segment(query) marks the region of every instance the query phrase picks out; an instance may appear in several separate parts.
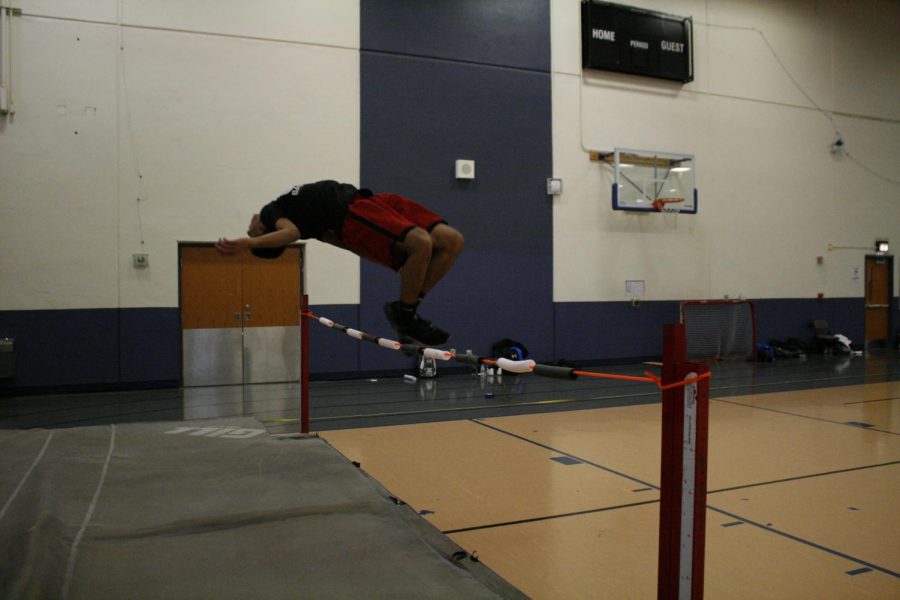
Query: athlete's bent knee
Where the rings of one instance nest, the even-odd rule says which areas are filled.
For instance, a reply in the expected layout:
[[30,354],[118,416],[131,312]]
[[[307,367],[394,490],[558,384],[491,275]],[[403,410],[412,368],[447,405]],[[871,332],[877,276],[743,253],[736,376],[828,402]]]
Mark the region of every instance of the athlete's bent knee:
[[398,243],[398,247],[402,250],[410,254],[423,253],[431,253],[433,249],[433,244],[431,236],[423,229],[417,227],[408,231],[402,241]]
[[458,255],[462,250],[464,243],[464,239],[461,233],[456,229],[445,224],[441,224],[433,229],[431,233],[431,237],[435,250],[448,253],[454,255]]

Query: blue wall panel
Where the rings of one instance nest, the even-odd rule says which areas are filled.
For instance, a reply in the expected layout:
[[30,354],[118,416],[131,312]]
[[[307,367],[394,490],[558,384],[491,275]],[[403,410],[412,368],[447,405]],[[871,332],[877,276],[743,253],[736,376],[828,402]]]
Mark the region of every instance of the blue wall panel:
[[810,342],[816,337],[812,324],[813,320],[822,319],[828,322],[832,333],[843,333],[855,343],[862,347],[865,337],[865,304],[863,298],[833,298],[820,301],[816,299],[772,299],[754,300],[757,324],[757,341],[765,344],[772,340],[786,340],[791,337]]
[[[453,333],[454,342],[483,347],[503,337],[515,337],[527,330],[542,343],[550,344],[552,307],[552,205],[545,192],[545,178],[552,173],[549,75],[380,55],[362,56],[363,90],[378,89],[373,93],[363,92],[362,129],[362,184],[375,189],[405,194],[433,208],[464,233],[467,245],[459,262],[423,305],[422,313]],[[387,324],[382,315],[382,303],[398,297],[398,278],[382,267],[363,263],[361,326],[383,331]],[[396,364],[391,357],[376,357],[377,348],[364,349],[361,359],[363,369],[384,369]],[[455,180],[454,163],[459,157],[476,160],[476,180]]]
[[84,309],[80,310],[29,310],[0,312],[0,337],[15,338],[15,346],[17,375],[14,381],[2,381],[3,387],[22,387],[102,384],[119,381],[119,354],[118,317],[116,309]]
[[556,357],[577,361],[618,361],[662,356],[662,332],[664,323],[676,323],[680,321],[679,310],[680,302],[643,302],[637,307],[633,307],[630,302],[577,302],[557,303],[555,309]]
[[[312,320],[308,320],[309,334],[309,371],[314,378],[323,378],[351,374],[359,370],[359,357],[361,342],[326,327]],[[339,324],[353,328],[359,328],[358,305],[314,305],[309,308],[316,315],[328,318]]]
[[178,308],[131,308],[118,310],[119,318],[120,352],[120,376],[118,381],[122,383],[165,381],[174,383],[180,380],[182,369],[181,334],[180,316]]
[[141,308],[137,309],[120,309],[29,310],[0,312],[0,337],[15,337],[16,379],[0,381],[0,388],[14,389],[127,387],[137,383],[176,384],[181,374],[181,342],[178,308]]
[[413,56],[439,58],[462,62],[472,62],[546,71],[550,70],[549,4],[547,0],[490,1],[480,0],[430,0],[423,2],[404,0],[361,1],[361,49]]
[[[517,2],[519,31],[507,45],[491,37],[508,27],[508,5],[490,2],[381,2],[363,3],[361,73],[361,184],[376,190],[402,193],[436,210],[465,235],[467,245],[457,265],[422,304],[421,313],[453,334],[449,347],[486,354],[495,341],[507,337],[518,339],[542,355],[552,355],[552,203],[546,194],[545,179],[552,174],[551,87],[549,69],[549,11],[547,1]],[[382,304],[399,296],[399,278],[383,267],[362,264],[360,327],[375,334],[389,335]],[[360,365],[363,370],[405,368],[411,359],[372,347],[361,348]],[[472,159],[476,163],[474,180],[455,180],[454,169],[456,159]]]

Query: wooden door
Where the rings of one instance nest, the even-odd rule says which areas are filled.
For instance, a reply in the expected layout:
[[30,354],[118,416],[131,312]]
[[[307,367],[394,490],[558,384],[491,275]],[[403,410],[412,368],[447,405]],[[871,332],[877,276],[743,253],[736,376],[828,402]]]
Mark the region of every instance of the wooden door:
[[256,383],[300,380],[300,366],[301,259],[299,247],[288,247],[282,256],[276,259],[259,259],[248,253],[244,257],[242,269],[243,350],[243,377],[245,383]]
[[249,253],[229,256],[220,255],[212,246],[185,246],[180,247],[180,267],[183,362],[183,384],[189,386],[295,381],[299,378],[299,314],[302,294],[301,285],[301,247],[289,247],[279,259],[269,260],[256,258]]
[[181,312],[183,329],[240,328],[242,324],[242,293],[241,272],[242,260],[240,256],[221,256],[211,247],[185,246],[180,249],[181,273]]
[[890,286],[890,261],[888,257],[880,256],[866,256],[866,294],[865,298],[866,306],[866,341],[881,342],[886,342],[889,336]]
[[249,327],[295,326],[299,324],[299,316],[301,297],[300,262],[299,247],[286,248],[283,255],[276,259],[259,259],[248,253],[244,257],[242,264],[242,291],[243,325]]

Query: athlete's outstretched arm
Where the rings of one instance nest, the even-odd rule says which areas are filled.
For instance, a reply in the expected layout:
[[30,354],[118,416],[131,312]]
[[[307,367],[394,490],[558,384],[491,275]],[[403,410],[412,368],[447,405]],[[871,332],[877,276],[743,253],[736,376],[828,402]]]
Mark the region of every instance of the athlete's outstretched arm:
[[289,220],[281,217],[276,223],[276,231],[265,233],[260,235],[244,237],[231,240],[222,238],[214,245],[221,254],[233,254],[244,249],[261,248],[273,248],[286,246],[300,238],[300,233],[296,226]]

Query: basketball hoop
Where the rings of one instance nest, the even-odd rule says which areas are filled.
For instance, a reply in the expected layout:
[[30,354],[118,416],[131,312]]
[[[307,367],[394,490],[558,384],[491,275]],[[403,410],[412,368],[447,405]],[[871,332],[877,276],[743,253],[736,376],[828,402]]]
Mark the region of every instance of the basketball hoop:
[[657,212],[672,213],[677,213],[681,212],[681,206],[674,206],[670,207],[667,205],[682,203],[684,202],[684,198],[670,197],[665,197],[663,198],[658,198],[652,202],[652,206]]

